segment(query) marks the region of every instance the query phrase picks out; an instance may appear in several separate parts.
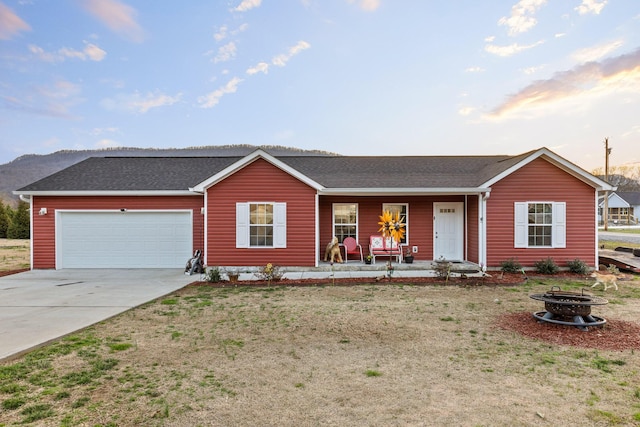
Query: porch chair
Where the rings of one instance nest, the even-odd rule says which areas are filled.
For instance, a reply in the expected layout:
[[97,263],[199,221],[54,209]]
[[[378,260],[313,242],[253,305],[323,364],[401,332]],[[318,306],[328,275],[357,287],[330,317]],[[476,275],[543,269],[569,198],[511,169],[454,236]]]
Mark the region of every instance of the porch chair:
[[362,246],[352,237],[346,237],[343,241],[342,246],[344,247],[345,253],[344,262],[347,263],[348,261],[349,255],[359,255],[361,263],[364,259],[362,250]]

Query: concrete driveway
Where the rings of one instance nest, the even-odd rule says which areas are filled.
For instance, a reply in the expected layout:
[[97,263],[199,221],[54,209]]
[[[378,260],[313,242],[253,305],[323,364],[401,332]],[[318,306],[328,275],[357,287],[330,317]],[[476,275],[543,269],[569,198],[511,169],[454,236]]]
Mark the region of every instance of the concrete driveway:
[[186,276],[183,270],[175,269],[114,270],[73,269],[75,270],[34,270],[0,278],[0,360],[17,356],[29,350],[86,327],[177,290],[194,281],[199,280],[199,276]]

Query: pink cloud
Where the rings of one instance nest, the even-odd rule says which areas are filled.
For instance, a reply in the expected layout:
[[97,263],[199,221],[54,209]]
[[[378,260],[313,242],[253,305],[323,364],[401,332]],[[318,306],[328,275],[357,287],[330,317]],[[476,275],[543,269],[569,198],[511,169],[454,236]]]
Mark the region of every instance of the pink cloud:
[[144,32],[137,22],[135,18],[137,14],[136,10],[130,6],[116,0],[84,0],[82,4],[86,10],[114,32],[130,40],[137,42],[143,41],[144,37]]
[[28,31],[32,28],[8,7],[2,3],[0,3],[0,40],[9,40],[15,35],[22,31]]

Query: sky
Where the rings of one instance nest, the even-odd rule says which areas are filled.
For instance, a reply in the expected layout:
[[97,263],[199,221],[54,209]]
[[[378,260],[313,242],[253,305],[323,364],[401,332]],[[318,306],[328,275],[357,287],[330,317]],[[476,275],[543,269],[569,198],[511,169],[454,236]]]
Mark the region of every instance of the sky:
[[136,0],[0,0],[0,165],[23,155],[115,147],[170,148],[239,144],[274,145],[334,152],[345,155],[512,155],[546,147],[588,171],[604,167],[606,137],[611,149],[610,166],[640,162],[640,2],[636,0],[454,0],[200,0],[178,1]]

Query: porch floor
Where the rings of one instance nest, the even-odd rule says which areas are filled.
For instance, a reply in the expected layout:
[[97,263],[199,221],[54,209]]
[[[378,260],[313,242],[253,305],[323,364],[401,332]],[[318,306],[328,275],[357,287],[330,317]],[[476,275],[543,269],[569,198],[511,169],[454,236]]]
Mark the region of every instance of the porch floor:
[[[320,262],[318,267],[310,267],[280,266],[280,270],[284,273],[282,278],[293,280],[308,279],[353,278],[364,278],[369,277],[374,278],[386,275],[388,262],[381,260],[374,264],[368,264],[358,261],[350,261],[346,263],[338,263]],[[409,278],[416,277],[437,277],[435,269],[436,261],[415,261],[410,264],[393,262],[393,277]],[[455,277],[464,274],[470,277],[482,277],[483,273],[477,264],[467,261],[451,262],[451,276]],[[259,277],[255,273],[259,270],[255,267],[222,267],[223,272],[239,272],[238,280],[255,280]]]

